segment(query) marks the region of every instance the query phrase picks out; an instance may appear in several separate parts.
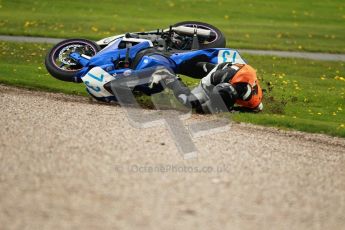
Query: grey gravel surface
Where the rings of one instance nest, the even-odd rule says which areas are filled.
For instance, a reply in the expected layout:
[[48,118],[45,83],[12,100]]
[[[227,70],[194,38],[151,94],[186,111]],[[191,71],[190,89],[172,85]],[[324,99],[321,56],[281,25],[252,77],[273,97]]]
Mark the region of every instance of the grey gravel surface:
[[[294,58],[299,58],[315,60],[332,61],[345,61],[345,54],[333,54],[325,53],[303,52],[284,51],[264,50],[257,50],[243,49],[239,49],[239,53],[244,53],[256,55],[263,55]],[[18,36],[0,35],[0,40],[7,41],[19,42],[23,42],[44,43],[55,44],[63,40],[64,39],[54,38],[38,37]]]
[[[228,132],[195,138],[194,142],[199,151],[199,159],[183,160],[177,150],[166,127],[162,126],[143,129],[134,128],[129,123],[123,108],[94,103],[85,98],[30,91],[0,86],[0,229],[213,229],[345,229],[345,139],[297,132],[289,132],[243,124],[232,124]],[[209,116],[193,115],[189,120],[204,121]],[[183,167],[191,167],[205,170],[201,172],[182,171]],[[153,168],[165,168],[164,172]]]

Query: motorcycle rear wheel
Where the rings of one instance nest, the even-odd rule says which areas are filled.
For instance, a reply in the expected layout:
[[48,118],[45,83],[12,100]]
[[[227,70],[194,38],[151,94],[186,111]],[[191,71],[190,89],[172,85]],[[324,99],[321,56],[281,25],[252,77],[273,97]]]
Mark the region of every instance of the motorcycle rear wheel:
[[69,57],[69,53],[76,52],[92,57],[102,49],[94,42],[89,40],[83,39],[69,39],[61,42],[55,45],[49,52],[46,56],[45,61],[45,65],[48,72],[54,77],[58,79],[63,81],[74,82],[81,82],[81,80],[74,75],[83,67],[77,63]]

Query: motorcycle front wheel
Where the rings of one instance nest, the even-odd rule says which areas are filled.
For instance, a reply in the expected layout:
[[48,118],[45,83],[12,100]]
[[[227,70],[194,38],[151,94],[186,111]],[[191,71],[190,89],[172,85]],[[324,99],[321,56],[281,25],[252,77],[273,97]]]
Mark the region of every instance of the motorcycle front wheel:
[[58,79],[63,81],[74,82],[80,82],[82,81],[74,76],[83,67],[73,60],[69,55],[74,52],[86,55],[90,57],[94,56],[98,52],[102,49],[94,42],[89,40],[83,39],[69,39],[61,42],[57,44],[50,50],[46,56],[45,61],[45,65],[48,72],[54,77]]

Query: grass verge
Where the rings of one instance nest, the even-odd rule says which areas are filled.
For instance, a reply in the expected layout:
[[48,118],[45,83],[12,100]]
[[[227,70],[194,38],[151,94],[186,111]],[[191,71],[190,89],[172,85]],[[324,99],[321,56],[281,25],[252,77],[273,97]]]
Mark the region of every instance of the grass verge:
[[[282,58],[266,56],[243,55],[249,63],[257,69],[263,87],[266,91],[264,101],[265,107],[264,112],[258,114],[242,113],[229,115],[236,121],[247,122],[262,125],[272,126],[309,132],[324,133],[337,136],[345,137],[345,64],[340,62],[327,62]],[[57,80],[50,76],[46,71],[44,65],[44,56],[51,45],[37,44],[27,44],[4,42],[0,42],[0,83],[34,89],[78,95],[86,95],[83,84],[68,83]],[[191,78],[183,77],[184,81],[189,85],[193,85],[197,84],[197,80]],[[147,97],[138,98],[143,104],[147,103]]]

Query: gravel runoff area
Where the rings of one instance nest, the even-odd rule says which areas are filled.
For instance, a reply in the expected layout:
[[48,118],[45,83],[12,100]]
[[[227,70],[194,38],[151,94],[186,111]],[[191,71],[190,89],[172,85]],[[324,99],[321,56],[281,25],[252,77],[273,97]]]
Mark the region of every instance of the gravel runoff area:
[[[345,61],[345,54],[333,54],[325,53],[303,52],[283,51],[263,50],[238,49],[240,53],[244,53],[256,55],[265,55],[282,57],[297,58],[309,59],[313,60],[334,61]],[[21,42],[47,43],[54,44],[55,44],[63,40],[63,39],[56,38],[36,37],[20,36],[16,36],[0,35],[0,40],[4,41]]]
[[[124,112],[124,108],[96,103],[87,98],[24,90],[0,85],[0,229],[182,229],[345,229],[345,139],[299,132],[293,132],[242,124],[229,124],[228,131],[195,138],[194,142],[199,152],[198,159],[184,160],[179,153],[167,128],[163,126],[139,129],[130,125]],[[186,122],[203,121],[211,116],[192,115]]]

